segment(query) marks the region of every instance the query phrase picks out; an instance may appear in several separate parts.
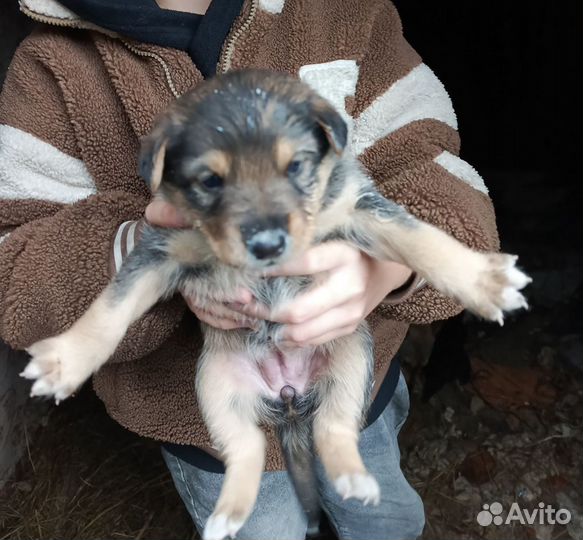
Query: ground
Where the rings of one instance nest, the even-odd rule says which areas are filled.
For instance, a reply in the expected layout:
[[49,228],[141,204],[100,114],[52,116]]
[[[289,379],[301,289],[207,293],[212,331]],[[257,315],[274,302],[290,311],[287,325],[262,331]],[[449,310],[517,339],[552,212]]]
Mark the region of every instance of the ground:
[[[448,383],[426,402],[421,399],[421,385],[413,386],[411,415],[400,438],[403,456],[403,468],[409,480],[423,498],[427,516],[424,540],[483,538],[490,540],[555,539],[560,538],[577,540],[583,538],[582,496],[583,446],[581,418],[582,396],[581,372],[569,364],[566,355],[572,353],[565,341],[566,351],[545,332],[544,323],[534,311],[515,324],[504,328],[470,329],[468,350],[472,368],[468,384]],[[503,506],[503,520],[513,503],[532,512],[541,502],[557,510],[565,507],[573,517],[567,527],[548,523],[522,524],[517,520],[509,524],[480,526],[476,517],[485,504],[490,505],[497,502]],[[576,354],[581,362],[581,348]]]

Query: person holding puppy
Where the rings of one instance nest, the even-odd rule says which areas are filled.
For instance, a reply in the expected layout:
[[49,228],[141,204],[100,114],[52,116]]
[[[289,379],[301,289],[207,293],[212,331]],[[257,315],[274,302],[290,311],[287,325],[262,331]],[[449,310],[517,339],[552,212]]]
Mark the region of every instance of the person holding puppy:
[[[180,214],[164,201],[149,202],[149,192],[137,173],[139,139],[147,134],[156,115],[187,90],[217,73],[254,66],[296,74],[335,106],[349,126],[349,150],[359,157],[382,193],[473,248],[490,251],[499,247],[493,211],[483,180],[459,155],[455,113],[443,86],[403,38],[398,16],[390,1],[328,2],[301,0],[176,1],[22,0],[22,11],[44,24],[17,49],[0,100],[0,336],[18,350],[66,328],[85,311],[136,244],[144,218],[159,226],[182,227]],[[376,339],[375,395],[360,444],[365,464],[381,485],[381,503],[374,508],[340,498],[320,473],[320,496],[323,508],[340,538],[415,538],[421,534],[424,520],[422,502],[400,471],[397,434],[408,413],[408,395],[396,355],[410,323],[426,323],[458,314],[460,307],[425,284],[407,268],[397,263],[380,263],[343,244],[332,242],[308,250],[304,257],[278,269],[284,275],[316,275],[318,285],[295,300],[279,316],[288,346],[317,345],[351,332],[367,316]],[[111,416],[128,429],[163,442],[163,455],[199,532],[213,509],[222,481],[222,469],[197,408],[194,387],[197,354],[201,341],[195,318],[223,329],[254,326],[256,319],[270,317],[266,309],[245,291],[201,311],[199,299],[177,297],[158,305],[133,327],[106,366],[94,378],[94,386]],[[296,539],[307,535],[307,522],[284,468],[273,436],[255,511],[237,538]]]

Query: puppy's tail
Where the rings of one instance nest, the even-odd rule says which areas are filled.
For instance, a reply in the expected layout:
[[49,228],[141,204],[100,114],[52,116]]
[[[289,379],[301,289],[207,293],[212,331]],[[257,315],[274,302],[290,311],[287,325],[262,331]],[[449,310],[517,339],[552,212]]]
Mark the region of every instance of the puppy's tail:
[[287,408],[284,421],[279,423],[278,432],[287,468],[299,500],[307,516],[308,522],[308,535],[317,535],[319,531],[319,526],[321,511],[320,501],[315,470],[315,462],[312,439],[312,423],[309,415],[304,414],[303,407],[296,408],[295,392],[286,400],[282,390],[282,395]]

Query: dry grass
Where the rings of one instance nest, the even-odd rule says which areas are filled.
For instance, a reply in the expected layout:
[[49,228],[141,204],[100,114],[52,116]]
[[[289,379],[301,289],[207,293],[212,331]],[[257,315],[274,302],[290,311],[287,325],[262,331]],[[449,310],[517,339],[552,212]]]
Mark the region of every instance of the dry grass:
[[61,539],[181,539],[197,538],[193,525],[173,485],[172,480],[164,464],[157,444],[139,438],[121,428],[107,416],[99,400],[89,391],[85,391],[78,397],[50,410],[44,427],[39,427],[15,474],[0,495],[0,540]]

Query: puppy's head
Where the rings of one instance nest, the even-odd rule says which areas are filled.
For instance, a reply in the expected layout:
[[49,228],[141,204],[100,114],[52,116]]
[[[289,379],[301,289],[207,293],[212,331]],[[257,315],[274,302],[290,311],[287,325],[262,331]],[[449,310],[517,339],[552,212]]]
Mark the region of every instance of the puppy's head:
[[226,264],[259,268],[280,263],[307,248],[314,237],[313,220],[319,210],[328,180],[346,144],[347,130],[345,123],[330,104],[302,83],[288,76],[263,71],[240,71],[209,80],[181,98],[160,118],[142,146],[141,172],[153,191],[159,191],[191,218],[192,222],[201,228],[217,257]]

